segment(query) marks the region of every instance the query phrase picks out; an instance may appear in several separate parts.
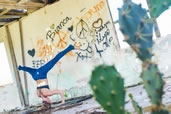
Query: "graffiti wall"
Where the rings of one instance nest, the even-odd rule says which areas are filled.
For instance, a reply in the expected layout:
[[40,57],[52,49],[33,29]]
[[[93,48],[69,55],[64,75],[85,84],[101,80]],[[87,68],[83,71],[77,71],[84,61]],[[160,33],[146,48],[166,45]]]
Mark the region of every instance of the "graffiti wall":
[[[57,54],[64,49],[70,44],[74,45],[75,49],[63,57],[53,68],[48,74],[49,82],[51,88],[53,89],[60,88],[68,90],[68,96],[74,97],[82,95],[90,94],[90,90],[86,89],[84,93],[79,90],[87,88],[87,84],[91,74],[92,69],[97,65],[102,63],[113,64],[112,58],[115,52],[118,47],[118,43],[116,38],[114,29],[112,21],[110,15],[106,0],[62,0],[54,4],[46,7],[32,14],[26,18],[22,20],[23,36],[24,42],[24,46],[26,65],[27,66],[35,68],[42,66],[50,60]],[[28,77],[29,83],[35,85],[35,88],[29,87],[30,98],[34,97],[36,85],[29,75]],[[77,93],[71,93],[76,90],[74,89],[78,89]]]
[[[117,48],[118,44],[115,36],[114,31],[113,25],[109,13],[107,5],[106,0],[83,1],[78,0],[70,1],[62,0],[54,5],[54,7],[42,9],[44,13],[43,19],[39,20],[36,19],[34,23],[28,23],[31,25],[27,25],[29,18],[24,21],[23,27],[31,29],[25,33],[26,37],[25,43],[27,55],[29,57],[32,59],[29,63],[32,63],[32,67],[37,68],[41,66],[56,55],[59,52],[64,49],[70,44],[74,45],[76,49],[68,54],[67,53],[67,57],[74,58],[74,62],[87,62],[91,61],[94,56],[105,59],[103,56],[110,48]],[[42,22],[40,26],[40,21]],[[59,65],[62,63],[60,61]],[[29,17],[32,18],[32,16]]]

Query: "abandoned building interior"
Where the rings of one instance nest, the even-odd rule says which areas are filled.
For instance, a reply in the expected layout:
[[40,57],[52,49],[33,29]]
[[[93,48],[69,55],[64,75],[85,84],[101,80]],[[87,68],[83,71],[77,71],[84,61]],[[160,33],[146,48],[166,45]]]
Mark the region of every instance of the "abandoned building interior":
[[[161,87],[161,91],[156,94],[161,93],[158,98],[160,103],[165,106],[164,109],[171,112],[171,28],[171,9],[169,9],[171,5],[171,1],[164,2],[164,6],[160,6],[163,0],[158,0],[158,3],[153,3],[152,0],[0,0],[0,88],[0,113],[5,114],[10,112],[21,114],[38,113],[42,104],[42,99],[37,96],[37,79],[32,80],[35,76],[25,70],[21,71],[21,66],[36,70],[45,66],[59,54],[60,58],[53,63],[52,67],[47,70],[48,87],[51,90],[63,90],[65,103],[61,105],[61,94],[48,97],[51,101],[51,108],[44,110],[40,113],[69,114],[102,114],[109,113],[113,114],[118,111],[111,104],[112,97],[107,96],[106,92],[110,87],[109,82],[113,80],[107,77],[108,75],[118,73],[120,80],[124,80],[123,85],[119,85],[121,82],[115,80],[115,87],[111,89],[111,94],[115,96],[118,88],[121,98],[124,93],[123,101],[124,109],[120,106],[120,112],[115,114],[125,114],[121,110],[125,110],[134,114],[136,111],[130,96],[132,95],[137,104],[142,107],[143,113],[148,113],[155,110],[154,105],[157,107],[155,103],[155,99],[149,100],[154,97],[150,92],[146,83],[153,83],[145,78],[145,70],[152,65],[161,79],[152,77],[152,81],[157,80],[152,86]],[[140,37],[139,40],[132,41],[133,30],[139,21],[144,28],[139,30],[141,34],[136,33],[135,37]],[[106,101],[106,105],[112,107],[111,111],[103,105],[103,97]],[[151,3],[158,5],[153,12],[151,8]],[[150,21],[138,19],[145,15]],[[110,66],[114,66],[115,71],[110,69]],[[97,81],[96,77],[101,79],[101,83]],[[148,44],[142,44],[142,42],[148,42]],[[157,9],[167,6],[168,8]],[[40,71],[42,72],[48,69],[47,68]],[[148,74],[153,76],[149,70]],[[119,87],[124,88],[123,92]],[[71,45],[73,49],[68,49]],[[66,49],[65,55],[63,53]],[[104,82],[108,80],[107,84]],[[64,55],[60,56],[61,53]],[[152,89],[151,85],[149,88]]]

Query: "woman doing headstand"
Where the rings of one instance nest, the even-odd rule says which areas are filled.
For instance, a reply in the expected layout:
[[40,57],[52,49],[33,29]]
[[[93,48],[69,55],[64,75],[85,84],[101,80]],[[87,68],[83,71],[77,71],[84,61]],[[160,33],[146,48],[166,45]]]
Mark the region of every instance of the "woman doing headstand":
[[43,103],[47,103],[50,104],[51,102],[49,98],[47,97],[49,96],[56,95],[54,94],[59,94],[61,96],[62,102],[63,103],[65,103],[64,96],[64,91],[56,89],[57,90],[49,90],[49,87],[47,78],[47,74],[60,59],[66,54],[70,51],[74,49],[74,46],[70,45],[66,48],[66,49],[60,52],[51,60],[47,63],[41,67],[37,69],[24,66],[19,66],[18,69],[21,70],[22,70],[29,73],[36,82],[37,84],[37,93],[38,97],[42,98]]

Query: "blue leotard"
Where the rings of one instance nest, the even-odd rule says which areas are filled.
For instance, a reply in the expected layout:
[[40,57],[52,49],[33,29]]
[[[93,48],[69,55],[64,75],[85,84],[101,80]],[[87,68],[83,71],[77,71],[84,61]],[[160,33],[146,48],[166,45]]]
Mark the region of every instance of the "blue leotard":
[[60,52],[51,60],[47,63],[41,67],[37,69],[24,66],[19,66],[18,69],[21,70],[22,70],[31,74],[32,78],[36,81],[36,80],[45,79],[47,78],[47,74],[58,61],[66,54],[70,51],[74,49],[74,46],[70,45],[66,48],[66,49]]

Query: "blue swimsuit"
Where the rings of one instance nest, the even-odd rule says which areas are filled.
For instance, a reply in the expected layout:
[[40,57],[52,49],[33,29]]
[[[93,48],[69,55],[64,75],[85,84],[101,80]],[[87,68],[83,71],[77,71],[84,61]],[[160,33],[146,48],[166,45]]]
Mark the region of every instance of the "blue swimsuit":
[[47,74],[58,61],[66,54],[70,51],[74,49],[74,46],[70,45],[66,48],[66,49],[60,52],[51,60],[47,63],[41,67],[37,69],[23,66],[24,67],[20,66],[17,68],[20,70],[22,70],[31,74],[32,78],[36,81],[36,80],[45,79],[47,78]]

